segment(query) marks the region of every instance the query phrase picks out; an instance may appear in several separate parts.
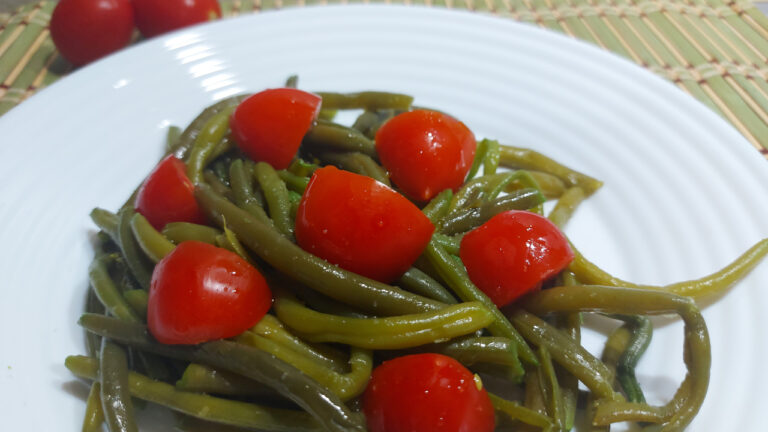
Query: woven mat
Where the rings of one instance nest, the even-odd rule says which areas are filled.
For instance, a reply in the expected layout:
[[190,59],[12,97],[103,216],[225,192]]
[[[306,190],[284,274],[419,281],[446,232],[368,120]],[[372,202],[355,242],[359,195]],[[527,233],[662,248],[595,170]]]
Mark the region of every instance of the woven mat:
[[[731,0],[475,0],[396,0],[392,2],[478,11],[536,24],[594,44],[625,57],[669,80],[698,99],[731,123],[763,154],[768,156],[768,19],[751,2]],[[71,72],[72,67],[59,56],[50,38],[47,25],[56,2],[45,1],[21,7],[15,14],[0,14],[0,116],[40,89]],[[344,3],[346,0],[221,0],[223,15],[230,16],[280,8],[297,7],[311,4]]]

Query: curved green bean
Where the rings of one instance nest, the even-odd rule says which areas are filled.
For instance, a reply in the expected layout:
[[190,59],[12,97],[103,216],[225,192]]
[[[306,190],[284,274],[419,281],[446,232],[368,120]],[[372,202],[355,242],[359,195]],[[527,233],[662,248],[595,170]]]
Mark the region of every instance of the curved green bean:
[[280,170],[276,172],[279,176],[285,183],[289,190],[297,193],[302,196],[309,182],[309,177],[303,176],[299,176],[287,170]]
[[500,165],[513,169],[519,169],[540,171],[555,175],[563,181],[569,187],[577,186],[583,189],[588,196],[595,192],[602,186],[602,182],[565,166],[546,156],[533,150],[503,145],[500,148]]
[[485,363],[502,365],[514,367],[518,364],[516,344],[510,339],[502,337],[484,336],[469,336],[446,343],[439,347],[436,351],[454,358],[467,367],[480,363]]
[[619,279],[607,273],[588,260],[571,244],[575,256],[569,268],[579,280],[586,284],[593,285],[600,285],[661,291],[692,298],[697,301],[721,295],[731,288],[750,272],[768,253],[768,239],[763,239],[754,245],[737,258],[722,269],[704,277],[697,279],[659,286],[637,284]]
[[449,235],[465,232],[470,230],[480,225],[492,217],[505,211],[512,210],[526,210],[537,206],[543,203],[545,199],[543,195],[537,189],[521,189],[488,202],[483,203],[479,208],[469,208],[457,211],[440,220],[440,232]]
[[234,372],[263,383],[271,387],[306,410],[329,431],[365,430],[364,425],[359,417],[353,414],[339,399],[336,395],[324,388],[292,366],[262,351],[232,341],[220,340],[192,346],[175,346],[160,344],[150,337],[146,326],[126,322],[100,315],[83,314],[78,323],[90,331],[141,350],[153,352],[168,357],[206,364]]
[[376,159],[377,155],[374,142],[362,133],[355,129],[334,123],[319,120],[307,133],[304,137],[303,142],[309,149],[320,150],[327,150],[345,152],[360,152]]
[[483,162],[486,154],[488,150],[488,140],[484,139],[477,143],[473,160],[473,162],[468,173],[465,179],[470,180],[474,179],[476,175],[479,171],[479,169]]
[[433,224],[435,224],[446,215],[449,210],[453,197],[453,191],[450,189],[445,189],[437,195],[427,204],[422,209],[422,211]]
[[92,383],[86,403],[86,412],[84,418],[82,429],[82,432],[102,432],[102,426],[105,420],[104,412],[100,395],[101,391],[101,386],[100,382],[96,381]]
[[162,234],[173,243],[178,244],[184,241],[192,240],[199,241],[211,244],[215,244],[218,236],[223,233],[217,228],[202,225],[184,222],[172,222],[165,225],[162,230]]
[[107,264],[115,258],[110,255],[103,255],[95,258],[89,267],[89,280],[94,293],[111,315],[130,322],[141,322],[140,318],[130,305],[128,304],[110,276]]
[[235,107],[234,106],[223,109],[211,117],[205,124],[196,138],[186,161],[187,167],[187,176],[194,185],[203,182],[203,171],[206,164],[210,161],[212,156],[229,129],[229,119]]
[[[154,380],[135,372],[129,372],[127,382],[129,391],[134,397],[168,407],[173,410],[198,418],[214,422],[268,431],[295,432],[319,432],[325,430],[320,424],[307,414],[299,411],[266,407],[238,401],[223,399],[203,394],[180,391],[169,384]],[[68,369],[78,376],[89,379],[98,379],[99,363],[94,359],[82,356],[69,356],[65,363]]]
[[148,290],[150,285],[153,264],[149,262],[133,234],[130,222],[134,214],[133,210],[127,209],[119,211],[118,217],[118,224],[117,228],[120,248],[125,261],[133,276],[143,289]]
[[99,208],[95,208],[90,212],[90,217],[99,229],[108,234],[111,239],[116,243],[119,244],[118,229],[118,224],[119,220],[117,215],[107,210]]
[[492,313],[479,302],[469,302],[448,306],[438,311],[384,318],[352,318],[320,313],[307,308],[289,297],[281,296],[276,299],[274,309],[277,316],[286,325],[302,335],[307,340],[314,342],[331,342],[342,343],[357,347],[373,349],[398,349],[407,348],[470,334],[485,327],[495,319]]
[[98,377],[101,384],[101,397],[105,420],[110,432],[139,432],[135,420],[133,406],[130,395],[128,379],[128,368],[126,352],[120,347],[105,338],[102,342],[100,357],[101,364]]
[[208,107],[199,114],[187,127],[180,135],[172,152],[176,157],[182,160],[186,160],[189,152],[205,125],[209,122],[212,117],[225,110],[233,109],[241,102],[251,94],[243,94],[224,99]]
[[293,239],[293,222],[291,219],[291,205],[287,188],[285,184],[276,173],[272,166],[264,162],[257,162],[254,168],[254,173],[264,194],[267,203],[269,215],[274,223],[275,228],[289,239]]
[[326,163],[334,165],[341,169],[356,173],[362,175],[370,177],[386,185],[392,187],[386,170],[377,163],[374,159],[367,155],[359,152],[346,152],[342,153],[334,152],[323,152],[318,154],[317,157]]
[[135,213],[130,220],[131,229],[137,242],[146,255],[155,263],[159,262],[163,257],[172,251],[176,246],[166,238],[152,226],[144,216],[139,213]]
[[362,310],[384,315],[395,315],[422,312],[442,308],[444,304],[346,271],[308,253],[272,229],[256,220],[243,210],[212,192],[208,187],[198,186],[196,196],[202,208],[212,219],[220,222],[225,219],[227,225],[245,245],[277,270],[307,286],[341,302],[358,307]]

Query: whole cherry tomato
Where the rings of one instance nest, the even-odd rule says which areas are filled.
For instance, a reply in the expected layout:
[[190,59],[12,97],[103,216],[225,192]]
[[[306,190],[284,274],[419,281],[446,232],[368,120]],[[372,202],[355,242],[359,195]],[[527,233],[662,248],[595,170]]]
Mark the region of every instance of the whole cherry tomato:
[[495,216],[479,227],[466,234],[460,243],[460,257],[465,265],[471,281],[491,299],[499,307],[506,305],[525,294],[539,288],[543,282],[561,272],[573,259],[574,255],[564,234],[548,219],[538,214],[526,211],[506,211]]
[[489,397],[478,378],[454,359],[445,355],[428,353],[404,356],[385,362],[374,370],[364,395],[363,408],[370,432],[492,432],[495,426],[495,413]]
[[450,116],[437,112],[422,110],[415,110],[398,115],[386,122],[378,131],[375,138],[376,149],[383,166],[389,171],[392,181],[408,196],[419,201],[427,201],[446,189],[455,190],[462,185],[472,164],[476,148],[476,141],[474,135],[464,124]]
[[131,39],[134,27],[134,15],[130,0],[61,0],[56,6],[51,17],[50,26],[51,36],[55,45],[63,57],[76,66],[85,64],[102,57],[128,45]]
[[144,216],[156,229],[161,230],[168,222],[180,222],[205,223],[206,219],[199,207],[194,196],[194,186],[187,176],[185,164],[173,155],[169,155],[161,161],[149,175],[139,189],[135,203],[136,210]]
[[181,243],[158,263],[153,272],[149,296],[147,320],[150,331],[159,342],[167,344],[193,344],[236,336],[256,324],[271,307],[272,299],[271,293],[263,276],[252,266],[235,253],[199,241],[187,241]]
[[383,282],[391,282],[403,274],[421,254],[431,237],[434,227],[427,217],[412,203],[395,191],[371,178],[328,166],[315,171],[303,195],[297,211],[295,232],[298,244],[307,251],[343,268]]
[[252,159],[269,163],[276,169],[283,169],[288,167],[297,152],[302,140],[319,113],[322,98],[314,94],[291,88],[270,89],[254,94],[240,103],[232,114],[230,126],[234,138],[240,149]]
[[136,24],[143,36],[148,38],[174,30],[188,26],[213,20],[221,17],[221,10],[217,0],[132,0],[135,12],[135,18]]

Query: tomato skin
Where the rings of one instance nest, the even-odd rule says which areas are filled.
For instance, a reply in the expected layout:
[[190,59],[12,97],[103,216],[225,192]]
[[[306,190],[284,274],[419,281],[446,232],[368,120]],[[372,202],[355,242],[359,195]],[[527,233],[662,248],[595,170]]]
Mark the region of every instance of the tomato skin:
[[383,166],[389,171],[391,179],[404,194],[418,201],[427,201],[446,189],[457,190],[462,184],[472,164],[476,148],[476,141],[474,135],[464,124],[450,116],[438,112],[423,110],[414,110],[396,116],[385,123],[378,131],[375,138],[376,149]]
[[536,213],[512,210],[498,214],[479,227],[464,236],[460,245],[460,257],[466,267],[470,279],[481,290],[499,307],[505,306],[521,296],[539,288],[543,282],[561,272],[573,259],[574,255],[564,234],[548,219]]
[[150,288],[147,319],[150,332],[159,342],[167,344],[193,344],[235,336],[254,326],[266,313],[272,304],[272,295],[263,276],[253,267],[233,252],[199,241],[187,241],[181,243],[157,264],[153,272]]
[[427,217],[411,202],[390,188],[368,177],[327,166],[315,171],[303,195],[297,211],[295,232],[298,244],[307,251],[343,268],[382,282],[391,282],[403,274],[421,254],[431,237],[434,227]]
[[188,26],[213,20],[221,17],[221,10],[217,0],[132,0],[135,12],[136,25],[144,37],[148,38]]
[[374,370],[363,399],[363,410],[367,419],[369,432],[492,432],[495,427],[495,416],[492,404],[485,388],[478,389],[472,373],[454,359],[445,355],[428,353],[404,356],[385,362]]
[[230,125],[234,139],[242,151],[255,161],[264,161],[271,164],[276,169],[284,169],[289,166],[297,151],[303,138],[318,115],[322,99],[314,94],[291,88],[278,88],[263,91],[255,94],[242,101],[232,114]]
[[194,196],[194,186],[186,174],[186,168],[184,163],[171,154],[161,161],[149,175],[140,188],[135,201],[135,207],[138,212],[145,216],[152,226],[159,230],[163,228],[168,222],[179,222],[206,223],[206,218],[200,209]]
[[134,27],[134,14],[130,0],[60,0],[53,12],[50,22],[50,28],[51,36],[57,48],[63,57],[75,66],[83,65],[127,46],[130,42]]

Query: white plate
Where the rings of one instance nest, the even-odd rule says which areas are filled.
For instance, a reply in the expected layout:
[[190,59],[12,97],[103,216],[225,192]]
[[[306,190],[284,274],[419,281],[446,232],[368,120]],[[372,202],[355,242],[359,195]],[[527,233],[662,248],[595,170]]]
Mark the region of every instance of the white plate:
[[[83,333],[74,323],[82,309],[93,228],[87,215],[95,205],[115,210],[160,157],[166,125],[184,125],[209,103],[228,95],[280,85],[289,74],[299,73],[302,88],[332,90],[386,89],[414,94],[418,104],[447,110],[463,120],[480,136],[495,137],[506,143],[532,147],[605,181],[605,187],[579,211],[566,231],[586,255],[616,275],[639,282],[664,283],[703,275],[726,264],[753,243],[768,236],[768,165],[739,134],[714,114],[670,84],[625,61],[591,46],[526,25],[476,14],[408,7],[358,6],[293,9],[238,18],[193,28],[146,42],[76,72],[0,118],[0,230],[3,285],[0,291],[0,430],[75,431],[80,427],[84,388],[61,365],[65,355],[84,352]],[[768,264],[764,264],[743,284],[705,312],[712,338],[713,367],[709,395],[691,431],[758,430],[764,426],[768,381],[763,363],[768,356],[768,344],[762,330],[768,303]],[[670,397],[683,375],[681,327],[672,324],[659,330],[638,372],[652,402]]]

